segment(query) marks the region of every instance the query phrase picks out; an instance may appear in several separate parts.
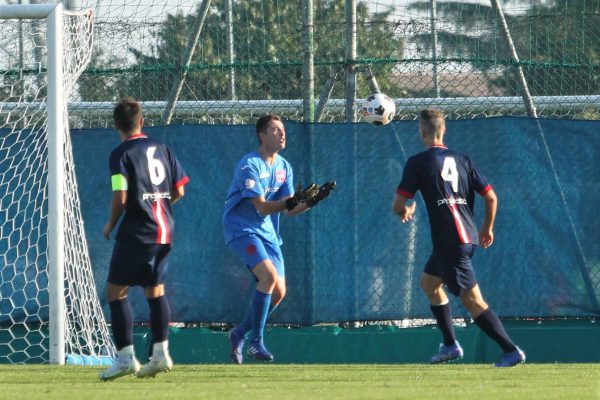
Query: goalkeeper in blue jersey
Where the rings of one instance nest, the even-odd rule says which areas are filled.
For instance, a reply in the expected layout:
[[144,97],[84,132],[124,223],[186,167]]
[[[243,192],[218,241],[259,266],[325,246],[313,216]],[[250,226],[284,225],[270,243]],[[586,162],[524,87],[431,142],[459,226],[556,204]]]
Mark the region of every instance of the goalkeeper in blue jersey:
[[335,182],[328,182],[321,186],[313,184],[303,190],[299,184],[295,191],[293,184],[293,172],[290,163],[278,154],[286,146],[286,134],[283,122],[278,116],[267,115],[257,119],[256,132],[260,145],[258,149],[244,156],[235,168],[234,177],[227,195],[223,216],[224,234],[228,247],[241,258],[257,280],[257,286],[245,318],[238,326],[229,332],[229,337],[231,348],[230,356],[233,363],[242,364],[242,349],[248,333],[251,341],[247,353],[252,358],[263,361],[273,361],[273,355],[264,347],[263,332],[267,318],[282,300],[286,292],[284,261],[280,247],[282,240],[279,234],[279,216],[282,211],[289,216],[294,216],[304,212],[326,198],[335,187]]
[[[440,363],[462,358],[463,350],[455,337],[449,301],[443,286],[451,293],[458,296],[478,326],[501,347],[504,353],[495,366],[502,367],[512,366],[525,361],[525,355],[511,340],[499,319],[484,300],[476,280],[471,258],[477,245],[487,248],[493,244],[493,227],[497,205],[497,198],[491,186],[473,164],[469,157],[457,154],[444,145],[443,140],[446,129],[444,115],[440,110],[427,109],[420,112],[419,131],[427,150],[409,158],[404,169],[402,179],[397,189],[393,209],[405,223],[412,219],[417,203],[406,204],[420,190],[426,206],[430,222],[433,250],[421,278],[421,286],[430,301],[430,308],[443,335],[443,341],[437,354],[431,358],[430,363]],[[473,209],[475,192],[484,198],[485,214],[482,228],[478,233],[474,220]]]
[[[103,234],[107,240],[120,219],[108,275],[107,298],[110,307],[113,336],[117,350],[117,356],[112,366],[100,375],[101,380],[110,380],[127,375],[135,374],[139,377],[153,377],[159,372],[171,370],[173,364],[168,349],[168,328],[170,311],[164,288],[163,281],[168,265],[174,223],[171,205],[184,196],[184,186],[189,180],[179,162],[165,145],[142,134],[143,119],[141,105],[132,98],[124,98],[114,108],[114,122],[122,143],[111,152],[109,162],[112,184],[112,202],[109,220],[103,228]],[[153,348],[150,361],[141,369],[134,353],[133,342],[133,315],[128,299],[129,286],[143,286],[150,310],[150,324]]]

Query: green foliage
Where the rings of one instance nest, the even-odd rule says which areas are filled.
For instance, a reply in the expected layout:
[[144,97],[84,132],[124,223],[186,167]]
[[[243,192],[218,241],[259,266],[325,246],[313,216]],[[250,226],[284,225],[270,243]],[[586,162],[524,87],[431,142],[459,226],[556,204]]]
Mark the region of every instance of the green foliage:
[[[302,97],[302,66],[303,62],[302,9],[297,2],[252,0],[233,3],[233,29],[235,61],[233,65],[228,65],[226,13],[227,1],[219,0],[212,2],[179,100],[210,100],[231,98],[229,84],[231,68],[235,71],[237,99],[297,99]],[[97,53],[81,84],[80,94],[84,100],[103,100],[115,97],[117,93],[132,95],[141,100],[165,100],[176,76],[180,73],[188,41],[196,16],[178,13],[167,17],[154,33],[154,44],[149,48],[128,48],[135,61],[133,67],[115,71],[107,70],[106,54],[110,49],[103,49]],[[345,64],[345,23],[344,0],[315,0],[314,35],[315,83],[316,93],[330,74],[330,70],[342,68]],[[362,58],[401,58],[404,46],[387,19],[392,10],[381,13],[370,13],[365,2],[359,2],[357,7],[358,43],[357,54]],[[384,87],[395,66],[391,63],[377,69],[377,77]],[[343,81],[334,87],[334,96],[343,96]],[[360,83],[359,90],[367,95],[366,84]]]
[[[517,53],[532,95],[584,95],[597,93],[600,88],[600,81],[597,77],[600,66],[600,15],[596,14],[600,2],[581,0],[572,1],[556,0],[551,2],[531,7],[522,15],[505,15]],[[511,59],[507,44],[503,37],[497,14],[490,6],[481,4],[468,4],[451,1],[437,3],[437,12],[440,19],[454,21],[452,29],[441,28],[438,33],[438,42],[441,47],[440,57],[454,59],[460,63],[469,65],[487,77],[488,86],[500,89],[503,95],[517,96],[521,94],[516,65]],[[423,47],[425,57],[431,53],[432,36],[429,32],[415,36],[414,40]],[[411,4],[410,9],[423,12],[429,9],[429,2],[422,1]]]

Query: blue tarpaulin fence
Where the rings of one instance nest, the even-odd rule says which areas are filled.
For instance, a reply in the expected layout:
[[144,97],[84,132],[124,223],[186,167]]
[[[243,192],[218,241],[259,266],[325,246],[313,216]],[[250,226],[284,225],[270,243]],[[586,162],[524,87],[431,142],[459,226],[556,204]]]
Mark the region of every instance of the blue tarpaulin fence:
[[[338,185],[331,197],[306,214],[291,218],[282,217],[283,251],[286,263],[287,297],[272,318],[273,322],[305,325],[319,322],[429,318],[429,305],[417,282],[431,250],[427,213],[419,194],[415,221],[404,226],[390,209],[407,157],[423,150],[416,121],[395,121],[383,128],[364,124],[305,124],[286,122],[288,145],[281,154],[293,164],[296,179],[304,183],[335,179]],[[494,245],[488,250],[478,249],[474,257],[475,270],[486,300],[501,317],[587,317],[600,315],[600,227],[595,208],[600,191],[600,121],[542,120],[503,118],[449,121],[445,143],[456,152],[468,154],[494,187],[499,199]],[[248,270],[225,246],[221,224],[222,207],[238,159],[258,146],[254,125],[187,125],[146,128],[146,134],[168,143],[192,178],[186,189],[186,197],[174,206],[176,222],[172,256],[166,282],[174,321],[197,322],[236,322],[242,317],[255,284]],[[120,142],[115,130],[96,130],[73,130],[72,137],[83,216],[96,282],[106,312],[104,289],[113,242],[103,238],[100,232],[109,214],[111,193],[107,154]],[[131,294],[136,320],[147,321],[147,307],[140,290]],[[480,224],[482,216],[482,201],[476,199],[476,216]],[[455,304],[455,315],[467,315],[466,310]]]

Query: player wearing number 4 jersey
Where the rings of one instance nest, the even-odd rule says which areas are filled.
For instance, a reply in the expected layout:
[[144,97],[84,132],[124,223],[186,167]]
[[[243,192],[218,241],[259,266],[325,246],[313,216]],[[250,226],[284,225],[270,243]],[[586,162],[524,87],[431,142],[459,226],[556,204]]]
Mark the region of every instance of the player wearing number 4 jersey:
[[[143,118],[140,104],[131,98],[123,98],[114,109],[114,121],[122,142],[110,155],[109,162],[113,193],[110,217],[103,230],[106,240],[124,212],[122,221],[118,229],[108,277],[107,296],[111,313],[113,335],[117,351],[117,356],[112,366],[100,375],[101,380],[110,380],[135,373],[139,377],[152,377],[161,372],[171,370],[172,361],[168,351],[168,327],[170,312],[163,283],[164,274],[167,270],[174,224],[171,205],[184,195],[184,186],[189,180],[178,161],[165,145],[142,134]],[[141,369],[134,353],[132,338],[133,330],[133,317],[127,294],[130,286],[143,286],[150,310],[150,321],[153,349],[150,361]]]
[[[410,221],[415,211],[416,203],[406,204],[420,190],[426,206],[430,222],[433,250],[421,278],[421,286],[430,301],[431,310],[443,335],[443,341],[437,354],[431,358],[430,363],[440,363],[462,358],[463,350],[455,337],[449,301],[443,287],[459,298],[480,328],[501,347],[504,353],[495,366],[500,367],[509,367],[525,361],[525,354],[512,341],[504,329],[500,320],[484,301],[475,277],[471,261],[475,246],[490,247],[493,242],[493,226],[497,205],[497,198],[492,188],[467,156],[460,155],[444,147],[443,140],[446,129],[443,112],[437,110],[427,109],[420,112],[419,131],[427,150],[412,157],[406,163],[393,206],[393,211],[400,216],[403,223]],[[485,199],[485,214],[482,228],[478,233],[474,220],[473,210],[475,191]]]

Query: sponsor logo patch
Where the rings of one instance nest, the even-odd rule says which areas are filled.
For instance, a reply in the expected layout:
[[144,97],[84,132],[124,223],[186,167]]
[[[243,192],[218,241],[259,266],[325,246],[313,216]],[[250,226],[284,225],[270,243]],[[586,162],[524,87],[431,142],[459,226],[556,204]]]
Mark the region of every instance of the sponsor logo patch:
[[256,183],[253,179],[246,179],[245,184],[246,189],[250,189],[254,188],[254,187]]
[[286,178],[286,171],[284,170],[277,170],[276,173],[276,181],[280,183],[284,182]]

